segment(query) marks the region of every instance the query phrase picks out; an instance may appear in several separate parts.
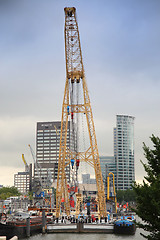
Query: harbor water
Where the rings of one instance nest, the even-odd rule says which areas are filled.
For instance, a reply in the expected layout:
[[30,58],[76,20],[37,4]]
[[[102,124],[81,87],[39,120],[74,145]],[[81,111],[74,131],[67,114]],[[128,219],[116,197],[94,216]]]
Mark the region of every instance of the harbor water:
[[[40,234],[30,237],[29,240],[144,240],[144,239],[140,234],[140,232],[143,230],[137,229],[135,235],[131,236],[133,235],[130,236],[110,234],[77,234],[73,233],[73,234],[66,233],[62,234],[61,233],[57,234],[43,234],[45,235]],[[28,238],[27,238],[24,240],[28,240]]]

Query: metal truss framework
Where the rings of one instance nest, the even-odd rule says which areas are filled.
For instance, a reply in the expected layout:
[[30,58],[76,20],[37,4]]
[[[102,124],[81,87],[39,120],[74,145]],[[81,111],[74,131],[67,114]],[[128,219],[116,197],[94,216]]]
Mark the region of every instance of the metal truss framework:
[[[104,189],[103,180],[101,170],[95,130],[92,112],[90,100],[87,86],[85,78],[80,41],[78,26],[76,16],[76,10],[73,6],[72,8],[65,8],[65,45],[66,67],[66,81],[63,101],[62,112],[60,142],[57,183],[56,202],[56,217],[58,218],[60,213],[61,201],[62,197],[64,197],[65,209],[68,216],[70,212],[70,207],[68,190],[66,178],[65,173],[65,167],[70,163],[70,159],[75,158],[79,158],[80,161],[85,161],[93,167],[95,171],[96,183],[97,183],[99,211],[101,217],[106,217],[106,203]],[[67,148],[66,144],[67,134],[68,117],[70,113],[85,113],[87,124],[89,136],[90,143],[90,147],[84,152],[74,152]],[[79,83],[82,82],[83,94],[83,104],[71,104],[69,100],[69,84]]]

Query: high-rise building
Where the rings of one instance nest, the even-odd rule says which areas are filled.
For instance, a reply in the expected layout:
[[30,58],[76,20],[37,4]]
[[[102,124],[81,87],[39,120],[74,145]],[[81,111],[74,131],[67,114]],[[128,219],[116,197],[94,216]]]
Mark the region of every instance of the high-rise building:
[[[37,166],[37,170],[35,166],[34,175],[35,179],[39,178],[40,177],[44,185],[53,180],[57,179],[58,169],[59,150],[60,138],[61,126],[61,122],[59,121],[55,121],[57,122],[39,122],[37,123],[36,144],[36,152]],[[70,148],[71,144],[70,123],[68,123],[67,138],[67,147]],[[67,167],[66,168],[66,175],[68,182],[70,178],[70,166],[69,166]]]
[[115,177],[116,171],[115,159],[114,156],[100,156],[100,162],[101,168],[103,179],[105,191],[105,194],[107,194],[107,177],[110,172],[112,172],[114,175]]
[[20,193],[25,194],[29,192],[30,183],[30,179],[29,172],[19,172],[16,174],[14,174],[14,187],[16,187]]
[[103,179],[105,182],[108,173],[111,172],[115,174],[116,170],[115,165],[115,161],[114,156],[100,156],[100,162],[101,168]]
[[121,190],[132,189],[131,185],[135,179],[135,168],[134,147],[134,118],[133,116],[121,115],[117,115],[116,129],[115,127],[114,130],[114,154],[116,167],[115,186],[117,190]]
[[25,194],[26,194],[31,191],[32,191],[32,164],[30,164],[27,170],[25,166],[25,171],[23,172],[19,172],[16,174],[14,174],[14,187],[16,187],[20,193]]

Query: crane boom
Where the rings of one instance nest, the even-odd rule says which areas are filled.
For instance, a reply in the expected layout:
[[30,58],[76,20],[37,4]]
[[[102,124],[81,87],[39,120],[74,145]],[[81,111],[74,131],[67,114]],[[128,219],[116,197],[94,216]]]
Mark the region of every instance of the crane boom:
[[76,10],[73,6],[73,8],[66,8],[64,9],[65,13],[65,46],[66,66],[66,75],[68,79],[79,79],[84,77],[84,71],[82,57],[80,41],[78,26],[78,24],[76,18]]
[[25,171],[29,172],[29,167],[25,159],[24,154],[22,154],[22,159],[24,163],[25,167]]
[[34,160],[34,162],[38,175],[38,176],[40,183],[41,187],[43,187],[43,185],[40,172],[39,169],[41,170],[41,167],[38,165],[35,154],[30,144],[27,146],[29,146],[33,160]]
[[[99,155],[96,137],[91,105],[87,86],[85,78],[82,56],[78,25],[76,17],[76,9],[73,7],[64,9],[65,13],[65,46],[66,68],[66,81],[63,101],[62,110],[61,126],[60,143],[59,155],[58,170],[57,182],[56,205],[56,216],[59,217],[62,196],[64,196],[66,204],[66,213],[69,213],[70,209],[68,202],[68,193],[66,185],[65,168],[66,160],[67,162],[66,155],[67,155],[66,151],[67,147],[66,148],[67,131],[68,119],[70,112],[72,120],[75,113],[85,113],[90,143],[90,147],[85,151],[83,156],[89,156],[84,159],[80,157],[83,155],[77,151],[72,153],[72,155],[78,157],[79,161],[83,160],[89,163],[94,167],[97,186],[98,194],[98,200],[100,216],[102,217],[106,217],[106,201],[105,197],[103,181],[100,164]],[[80,85],[81,83],[83,94],[83,101],[81,104],[73,102],[72,100],[74,88],[74,85]],[[72,97],[70,101],[69,94],[71,90]]]

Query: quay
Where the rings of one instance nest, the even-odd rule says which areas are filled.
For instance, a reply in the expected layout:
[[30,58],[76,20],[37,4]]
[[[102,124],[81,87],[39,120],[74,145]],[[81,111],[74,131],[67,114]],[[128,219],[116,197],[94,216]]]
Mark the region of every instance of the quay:
[[90,223],[78,222],[76,223],[66,224],[62,223],[52,224],[47,224],[46,228],[46,232],[49,233],[114,233],[114,224],[110,223],[99,223],[101,224],[95,223]]
[[83,214],[78,216],[78,218],[72,215],[70,216],[61,216],[61,218],[56,218],[53,214],[51,218],[49,218],[44,208],[41,216],[32,216],[25,219],[13,219],[9,220],[4,223],[0,222],[0,236],[6,236],[6,239],[8,240],[15,236],[16,236],[20,239],[22,238],[29,237],[38,233],[46,234],[63,233],[96,233],[101,234],[99,233],[108,234],[124,234],[131,235],[135,234],[136,226],[134,220],[134,216],[124,216],[118,220],[106,218],[101,218],[88,216]]

